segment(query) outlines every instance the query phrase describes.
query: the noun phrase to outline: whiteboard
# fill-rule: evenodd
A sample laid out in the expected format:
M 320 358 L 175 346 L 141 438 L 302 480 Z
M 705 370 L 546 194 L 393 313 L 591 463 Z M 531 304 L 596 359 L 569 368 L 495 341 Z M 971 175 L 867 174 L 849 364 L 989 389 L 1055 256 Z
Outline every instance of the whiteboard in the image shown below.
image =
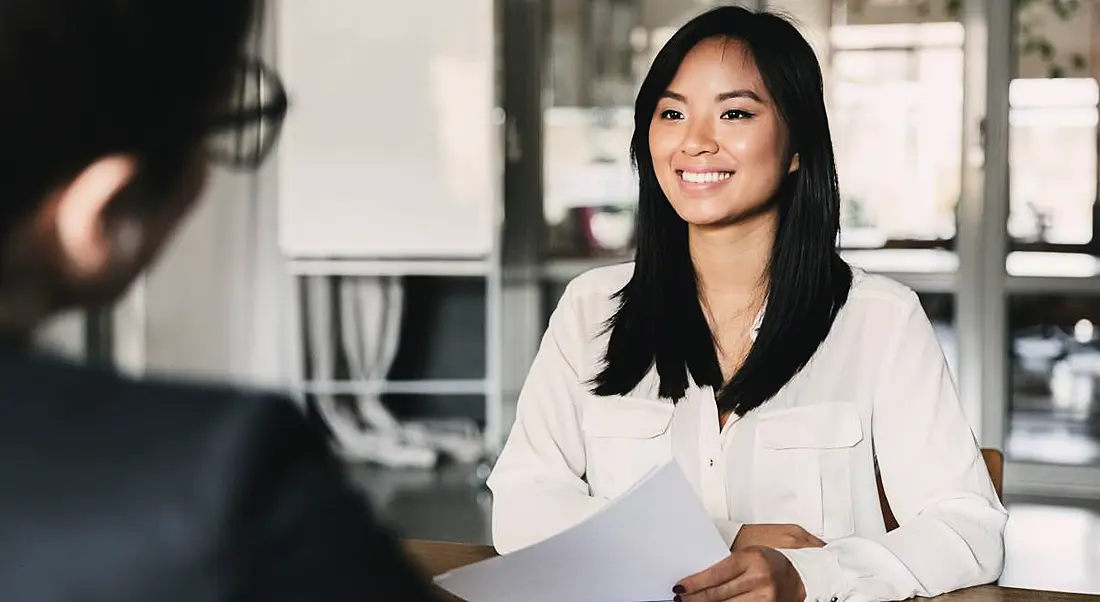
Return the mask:
M 292 103 L 278 150 L 278 182 L 280 245 L 291 257 L 450 258 L 484 257 L 491 252 L 498 220 L 501 183 L 498 119 L 494 110 L 494 17 L 492 0 L 282 0 L 278 2 L 279 66 Z

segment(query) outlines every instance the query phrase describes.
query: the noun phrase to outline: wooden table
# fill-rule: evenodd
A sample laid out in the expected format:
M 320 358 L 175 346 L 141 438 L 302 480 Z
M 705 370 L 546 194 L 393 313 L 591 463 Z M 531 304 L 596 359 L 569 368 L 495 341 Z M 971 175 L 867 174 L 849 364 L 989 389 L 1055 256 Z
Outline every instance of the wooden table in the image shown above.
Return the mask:
M 451 570 L 497 556 L 493 547 L 465 544 L 418 540 L 407 540 L 404 542 L 406 551 L 428 576 L 433 577 Z
M 428 576 L 434 576 L 473 563 L 496 556 L 495 550 L 488 546 L 416 540 L 406 540 L 405 549 Z M 1100 602 L 1100 596 L 1032 590 L 994 586 L 990 585 L 966 589 L 936 597 L 936 602 Z M 457 600 L 451 596 L 445 596 L 449 600 Z

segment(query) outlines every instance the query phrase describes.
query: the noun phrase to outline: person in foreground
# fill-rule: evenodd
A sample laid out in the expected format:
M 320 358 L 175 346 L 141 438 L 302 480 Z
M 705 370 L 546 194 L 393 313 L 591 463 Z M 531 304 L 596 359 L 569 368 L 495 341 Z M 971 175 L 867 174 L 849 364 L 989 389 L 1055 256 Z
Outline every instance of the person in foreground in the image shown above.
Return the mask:
M 240 167 L 255 167 L 270 148 L 272 137 L 248 138 L 249 133 L 276 131 L 287 107 L 274 73 L 240 54 L 257 8 L 251 0 L 0 0 L 0 225 L 0 601 L 143 602 L 370 600 L 431 600 L 434 595 L 389 534 L 374 523 L 363 500 L 347 484 L 322 435 L 310 429 L 288 399 L 221 388 L 128 379 L 111 371 L 73 365 L 29 350 L 34 327 L 59 310 L 109 305 L 148 264 L 199 196 L 206 170 L 205 140 L 210 135 L 231 142 L 218 156 Z M 247 88 L 259 81 L 275 91 L 261 104 L 241 104 L 258 96 Z
M 493 494 L 493 540 L 503 554 L 538 542 L 585 519 L 655 466 L 675 458 L 732 550 L 725 561 L 673 585 L 678 600 L 874 601 L 929 596 L 996 580 L 1002 570 L 1005 509 L 999 502 L 932 329 L 915 294 L 898 283 L 848 267 L 838 256 L 839 194 L 819 66 L 810 46 L 787 20 L 771 14 L 724 6 L 699 16 L 678 31 L 656 57 L 638 93 L 631 149 L 640 188 L 636 261 L 584 273 L 569 284 L 554 312 L 520 397 L 516 422 L 488 482 Z M 878 472 L 900 528 L 886 533 L 875 480 Z

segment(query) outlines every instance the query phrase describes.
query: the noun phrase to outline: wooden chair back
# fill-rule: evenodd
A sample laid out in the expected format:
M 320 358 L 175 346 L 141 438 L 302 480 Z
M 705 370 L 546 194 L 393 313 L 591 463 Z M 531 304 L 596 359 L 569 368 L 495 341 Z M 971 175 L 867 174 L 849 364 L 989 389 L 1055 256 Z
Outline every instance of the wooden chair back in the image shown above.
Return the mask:
M 1003 499 L 1003 476 L 1004 458 L 1001 451 L 990 448 L 982 448 L 981 453 L 991 478 L 995 490 L 999 499 Z M 897 528 L 898 524 L 887 499 L 881 479 L 877 478 L 878 491 L 885 525 L 888 532 Z

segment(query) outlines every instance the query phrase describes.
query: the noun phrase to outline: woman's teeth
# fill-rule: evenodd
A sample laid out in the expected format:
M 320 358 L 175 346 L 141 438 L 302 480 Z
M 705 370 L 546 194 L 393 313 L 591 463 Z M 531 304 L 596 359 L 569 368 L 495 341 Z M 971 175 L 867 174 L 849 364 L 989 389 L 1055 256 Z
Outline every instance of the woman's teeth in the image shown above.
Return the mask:
M 699 172 L 681 171 L 680 176 L 685 182 L 694 183 L 713 183 L 727 179 L 732 175 L 731 172 Z

